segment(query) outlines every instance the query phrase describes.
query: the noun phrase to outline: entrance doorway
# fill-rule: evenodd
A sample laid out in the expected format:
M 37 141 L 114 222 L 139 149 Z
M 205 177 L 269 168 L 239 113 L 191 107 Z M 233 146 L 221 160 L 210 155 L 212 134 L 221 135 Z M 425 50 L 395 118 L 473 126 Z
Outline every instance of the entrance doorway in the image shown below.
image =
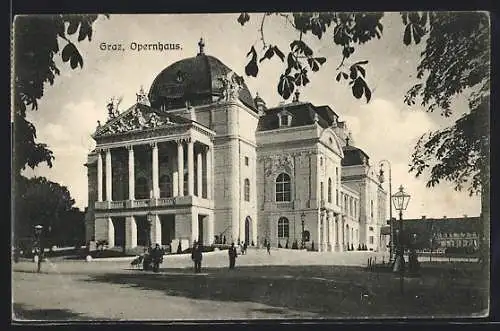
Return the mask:
M 122 247 L 122 249 L 125 245 L 125 217 L 113 217 L 112 219 L 114 230 L 115 245 L 114 246 Z
M 251 240 L 251 222 L 252 220 L 250 216 L 247 216 L 245 219 L 245 242 L 247 246 L 250 246 Z
M 160 215 L 161 227 L 161 245 L 170 245 L 175 236 L 175 216 L 176 215 L 173 214 L 169 215 Z
M 205 216 L 203 215 L 198 215 L 198 238 L 197 242 L 202 245 L 204 244 L 204 239 L 203 241 L 204 235 L 204 224 L 203 220 Z

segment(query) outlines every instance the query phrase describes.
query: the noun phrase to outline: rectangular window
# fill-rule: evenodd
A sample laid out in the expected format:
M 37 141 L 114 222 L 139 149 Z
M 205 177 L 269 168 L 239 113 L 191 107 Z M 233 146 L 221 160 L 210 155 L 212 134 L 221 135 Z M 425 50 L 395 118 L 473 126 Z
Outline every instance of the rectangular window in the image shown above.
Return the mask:
M 336 191 L 336 205 L 339 206 L 339 193 L 337 188 Z
M 370 244 L 374 244 L 374 237 L 372 236 L 369 237 L 369 242 Z
M 321 200 L 324 200 L 324 187 L 323 182 L 320 182 L 320 194 Z
M 249 164 L 249 158 L 245 156 L 245 166 L 248 166 Z
M 281 116 L 281 126 L 287 126 L 289 125 L 288 116 L 284 115 L 285 116 Z

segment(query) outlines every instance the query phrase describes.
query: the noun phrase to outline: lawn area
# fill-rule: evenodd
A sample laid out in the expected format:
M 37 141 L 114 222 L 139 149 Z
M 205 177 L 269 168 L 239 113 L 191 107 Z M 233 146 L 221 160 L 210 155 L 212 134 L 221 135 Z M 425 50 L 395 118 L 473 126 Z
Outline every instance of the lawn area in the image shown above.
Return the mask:
M 424 267 L 423 275 L 418 278 L 405 278 L 405 291 L 401 296 L 398 276 L 391 273 L 368 272 L 364 268 L 335 266 L 244 266 L 232 271 L 225 269 L 205 269 L 202 275 L 193 274 L 191 269 L 163 269 L 160 274 L 140 274 L 120 273 L 94 275 L 87 281 L 117 284 L 128 284 L 142 290 L 152 290 L 161 291 L 168 296 L 177 296 L 205 300 L 243 302 L 255 302 L 275 307 L 283 307 L 293 310 L 310 312 L 326 318 L 357 318 L 374 317 L 381 318 L 402 317 L 470 317 L 484 314 L 488 302 L 487 285 L 475 270 L 475 265 L 461 265 L 459 269 L 453 269 L 450 265 L 439 264 Z

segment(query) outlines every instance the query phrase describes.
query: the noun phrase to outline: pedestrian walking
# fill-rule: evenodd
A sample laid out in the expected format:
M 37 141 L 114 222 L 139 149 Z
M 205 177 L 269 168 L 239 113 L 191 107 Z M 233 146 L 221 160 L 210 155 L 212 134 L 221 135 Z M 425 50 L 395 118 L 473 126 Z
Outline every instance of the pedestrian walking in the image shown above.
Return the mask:
M 230 269 L 234 269 L 235 265 L 235 261 L 237 256 L 237 252 L 235 247 L 234 244 L 233 242 L 230 247 L 228 252 L 229 258 L 229 267 Z
M 245 255 L 246 255 L 247 250 L 247 246 L 248 247 L 246 242 L 244 242 L 243 247 L 242 254 Z
M 270 251 L 271 245 L 270 247 L 270 242 L 267 242 L 267 248 L 266 246 L 268 254 L 270 255 Z
M 194 269 L 195 273 L 199 273 L 201 272 L 202 254 L 202 249 L 201 245 L 195 242 L 193 246 L 192 255 L 192 259 L 194 263 Z

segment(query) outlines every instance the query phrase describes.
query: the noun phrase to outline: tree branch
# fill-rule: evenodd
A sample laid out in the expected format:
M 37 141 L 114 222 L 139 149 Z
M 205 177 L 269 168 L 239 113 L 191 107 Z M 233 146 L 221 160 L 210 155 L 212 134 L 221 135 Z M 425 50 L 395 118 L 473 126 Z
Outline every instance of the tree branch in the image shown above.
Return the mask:
M 264 34 L 264 27 L 265 19 L 268 14 L 263 14 L 259 31 L 261 35 L 261 40 L 263 44 L 263 48 L 266 48 L 267 45 L 266 44 Z
M 288 14 L 279 13 L 279 16 L 283 17 L 293 28 L 296 28 L 295 24 L 290 20 L 292 19 L 290 19 Z

